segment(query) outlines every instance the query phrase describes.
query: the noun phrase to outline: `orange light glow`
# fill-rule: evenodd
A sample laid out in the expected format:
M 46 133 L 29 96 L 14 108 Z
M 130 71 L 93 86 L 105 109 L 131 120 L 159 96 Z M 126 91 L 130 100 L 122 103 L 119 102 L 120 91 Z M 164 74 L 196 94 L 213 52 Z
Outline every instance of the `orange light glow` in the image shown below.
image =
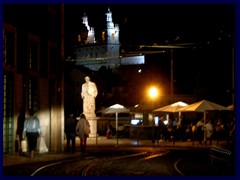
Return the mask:
M 149 96 L 152 98 L 156 97 L 158 95 L 158 91 L 157 88 L 153 87 L 151 87 L 149 91 Z

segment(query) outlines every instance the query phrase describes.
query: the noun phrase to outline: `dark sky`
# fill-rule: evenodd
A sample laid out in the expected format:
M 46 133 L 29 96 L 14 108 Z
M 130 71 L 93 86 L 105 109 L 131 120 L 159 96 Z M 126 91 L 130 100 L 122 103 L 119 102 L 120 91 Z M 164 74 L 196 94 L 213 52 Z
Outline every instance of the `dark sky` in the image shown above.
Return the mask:
M 65 5 L 66 21 L 67 29 L 66 27 L 66 32 L 73 31 L 72 33 L 78 29 L 82 21 L 82 17 L 85 12 L 88 17 L 89 23 L 90 26 L 95 28 L 95 32 L 102 31 L 106 26 L 106 14 L 108 6 L 112 12 L 114 23 L 119 24 L 120 28 L 120 42 L 123 43 L 131 42 L 140 44 L 157 43 L 165 42 L 165 40 L 172 41 L 178 36 L 181 40 L 185 42 L 208 41 L 218 37 L 222 33 L 232 33 L 234 30 L 235 13 L 234 12 L 234 5 L 219 4 L 209 5 L 189 5 L 180 4 L 178 5 L 144 4 L 109 4 L 111 5 L 98 4 L 90 5 L 73 4 L 69 5 Z

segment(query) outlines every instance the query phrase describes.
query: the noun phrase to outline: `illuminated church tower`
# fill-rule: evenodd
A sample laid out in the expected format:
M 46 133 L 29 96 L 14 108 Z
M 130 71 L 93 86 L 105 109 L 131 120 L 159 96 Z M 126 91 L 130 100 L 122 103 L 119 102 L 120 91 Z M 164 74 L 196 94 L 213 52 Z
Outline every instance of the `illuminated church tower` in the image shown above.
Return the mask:
M 108 7 L 108 12 L 106 14 L 107 18 L 106 16 L 107 27 L 106 31 L 107 35 L 107 45 L 108 57 L 110 58 L 119 57 L 119 25 L 117 24 L 114 25 L 113 21 L 112 20 L 112 13 Z
M 102 33 L 102 40 L 97 42 L 95 39 L 95 35 L 94 28 L 90 27 L 88 23 L 88 18 L 85 14 L 82 18 L 82 23 L 86 28 L 78 36 L 78 45 L 74 52 L 74 56 L 73 56 L 76 62 L 76 65 L 82 65 L 92 70 L 97 71 L 103 66 L 114 69 L 118 67 L 120 64 L 121 59 L 119 55 L 120 46 L 119 37 L 119 26 L 118 24 L 114 24 L 112 20 L 112 13 L 108 7 L 108 11 L 106 14 L 106 27 Z
M 94 28 L 89 26 L 88 23 L 88 18 L 85 13 L 84 16 L 82 18 L 83 22 L 81 23 L 85 24 L 86 28 L 87 26 L 88 34 L 87 39 L 85 43 L 87 44 L 94 43 L 95 43 L 95 35 Z

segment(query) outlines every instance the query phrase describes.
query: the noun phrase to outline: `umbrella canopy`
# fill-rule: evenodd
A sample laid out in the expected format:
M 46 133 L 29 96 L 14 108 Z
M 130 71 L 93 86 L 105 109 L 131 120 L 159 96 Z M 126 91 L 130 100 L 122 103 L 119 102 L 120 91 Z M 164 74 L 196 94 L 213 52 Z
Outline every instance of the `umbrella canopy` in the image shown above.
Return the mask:
M 118 104 L 114 104 L 116 105 L 113 105 L 109 107 L 102 111 L 103 114 L 107 114 L 120 113 L 129 113 L 130 111 L 130 110 L 122 105 Z
M 234 110 L 234 104 L 230 105 L 226 107 L 230 110 Z
M 137 113 L 142 112 L 140 113 L 145 112 L 150 112 L 154 109 L 153 108 L 152 104 L 148 103 L 142 103 L 140 104 L 139 104 L 133 107 L 130 107 L 130 112 L 133 113 Z
M 213 110 L 230 110 L 227 107 L 223 106 L 220 105 L 206 100 L 202 100 L 202 101 L 197 102 L 189 105 L 185 107 L 180 108 L 177 110 L 178 112 L 181 111 L 179 112 L 190 111 L 201 112 Z
M 154 112 L 173 112 L 171 113 L 177 112 L 178 109 L 182 108 L 187 106 L 188 104 L 181 101 L 177 101 L 179 102 L 176 102 L 172 104 L 159 108 L 154 110 Z

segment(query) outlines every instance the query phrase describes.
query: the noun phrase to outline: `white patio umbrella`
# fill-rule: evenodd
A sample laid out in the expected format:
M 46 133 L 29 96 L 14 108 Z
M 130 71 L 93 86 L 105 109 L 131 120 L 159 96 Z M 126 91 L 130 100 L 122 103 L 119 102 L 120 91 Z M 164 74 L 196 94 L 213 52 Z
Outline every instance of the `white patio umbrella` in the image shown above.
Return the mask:
M 102 111 L 103 114 L 114 114 L 115 112 L 116 124 L 116 130 L 118 133 L 118 114 L 121 113 L 129 113 L 130 111 L 130 110 L 122 105 L 118 104 L 114 104 L 116 105 L 113 105 L 109 107 Z M 118 143 L 118 137 L 117 139 L 117 145 Z
M 204 114 L 204 125 L 206 121 L 206 111 L 217 110 L 224 110 L 228 111 L 231 110 L 226 107 L 212 102 L 205 100 L 201 100 L 203 101 L 196 102 L 185 107 L 180 108 L 176 111 L 179 112 L 203 112 Z
M 177 101 L 179 102 L 176 102 L 172 104 L 159 108 L 154 110 L 154 112 L 170 112 L 174 113 L 175 112 L 179 109 L 187 106 L 188 104 L 181 101 Z
M 232 104 L 226 107 L 230 110 L 234 110 L 234 104 Z
M 173 113 L 177 112 L 178 109 L 185 107 L 188 105 L 187 103 L 180 101 L 173 103 L 169 105 L 164 106 L 160 108 L 153 110 L 153 112 L 164 112 Z M 181 112 L 179 110 L 178 114 L 179 118 L 180 121 Z

